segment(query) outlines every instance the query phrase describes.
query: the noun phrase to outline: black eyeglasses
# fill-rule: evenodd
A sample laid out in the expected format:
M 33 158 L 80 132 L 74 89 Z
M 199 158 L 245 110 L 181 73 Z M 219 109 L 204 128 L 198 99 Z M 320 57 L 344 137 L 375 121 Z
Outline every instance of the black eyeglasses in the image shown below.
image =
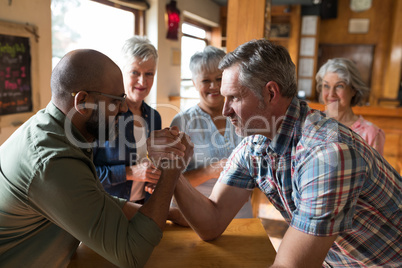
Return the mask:
M 117 96 L 104 93 L 97 91 L 85 91 L 83 92 L 98 94 L 96 95 L 101 95 L 115 100 L 119 100 L 122 104 L 125 102 L 127 95 L 125 94 L 122 95 L 124 96 Z M 74 96 L 78 93 L 74 92 L 70 94 L 74 97 L 76 97 Z

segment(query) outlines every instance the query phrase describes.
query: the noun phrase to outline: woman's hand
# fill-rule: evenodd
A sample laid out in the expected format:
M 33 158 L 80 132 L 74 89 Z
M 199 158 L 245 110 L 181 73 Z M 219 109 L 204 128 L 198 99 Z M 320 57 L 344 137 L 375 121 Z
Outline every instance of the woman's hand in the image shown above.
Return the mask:
M 126 174 L 127 180 L 138 181 L 147 182 L 155 184 L 157 183 L 161 174 L 161 171 L 157 169 L 149 159 L 143 159 L 139 164 L 131 166 L 126 167 Z
M 153 194 L 154 190 L 155 190 L 156 184 L 151 183 L 147 183 L 145 186 L 145 192 L 150 193 L 148 194 Z

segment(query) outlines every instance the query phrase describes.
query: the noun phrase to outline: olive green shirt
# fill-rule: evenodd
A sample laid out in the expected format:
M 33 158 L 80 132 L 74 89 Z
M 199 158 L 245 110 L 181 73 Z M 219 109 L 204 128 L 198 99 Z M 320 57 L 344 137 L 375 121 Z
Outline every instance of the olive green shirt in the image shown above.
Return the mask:
M 17 130 L 0 148 L 0 267 L 66 267 L 80 240 L 99 254 L 120 267 L 143 267 L 153 250 L 162 237 L 162 231 L 154 221 L 138 212 L 131 220 L 127 220 L 122 211 L 125 200 L 114 197 L 105 192 L 97 177 L 95 167 L 92 161 L 92 149 L 88 148 L 80 148 L 75 145 L 86 141 L 74 126 L 70 127 L 71 131 L 65 131 L 65 123 L 71 123 L 57 107 L 50 102 L 47 107 L 36 114 Z

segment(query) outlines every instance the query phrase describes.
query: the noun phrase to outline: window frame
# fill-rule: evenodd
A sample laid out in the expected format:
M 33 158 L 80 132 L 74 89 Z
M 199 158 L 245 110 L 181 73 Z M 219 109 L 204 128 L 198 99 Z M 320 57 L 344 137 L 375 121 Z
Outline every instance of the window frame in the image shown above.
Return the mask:
M 134 14 L 134 35 L 139 35 L 144 36 L 145 34 L 145 11 L 117 4 L 107 0 L 90 0 L 92 1 L 107 5 L 116 8 L 131 12 Z
M 208 26 L 205 25 L 195 20 L 185 17 L 183 22 L 202 29 L 205 30 L 206 34 L 206 36 L 205 38 L 201 38 L 193 35 L 184 33 L 182 31 L 182 36 L 192 38 L 203 41 L 207 44 L 205 45 L 208 46 L 211 42 L 212 31 L 212 27 Z M 193 79 L 185 78 L 181 78 L 181 81 L 190 81 Z
M 206 31 L 206 36 L 205 38 L 201 38 L 188 34 L 182 33 L 183 36 L 185 36 L 205 41 L 207 46 L 210 45 L 211 41 L 212 33 L 212 27 L 208 26 L 197 21 L 189 18 L 185 17 L 183 21 L 183 23 L 186 23 L 202 29 Z
M 182 37 L 195 38 L 193 39 L 204 41 L 206 45 L 207 46 L 211 44 L 212 31 L 212 27 L 203 24 L 195 20 L 185 17 L 183 21 L 183 22 L 202 29 L 205 30 L 206 34 L 205 38 L 201 38 L 190 34 L 183 33 L 181 29 L 182 39 Z M 180 107 L 187 107 L 187 108 L 193 105 L 194 104 L 190 104 L 192 101 L 197 100 L 197 101 L 201 98 L 197 97 L 186 97 L 182 95 L 182 88 L 183 82 L 188 82 L 193 80 L 190 78 L 181 78 L 180 83 L 180 94 L 179 100 L 180 98 Z

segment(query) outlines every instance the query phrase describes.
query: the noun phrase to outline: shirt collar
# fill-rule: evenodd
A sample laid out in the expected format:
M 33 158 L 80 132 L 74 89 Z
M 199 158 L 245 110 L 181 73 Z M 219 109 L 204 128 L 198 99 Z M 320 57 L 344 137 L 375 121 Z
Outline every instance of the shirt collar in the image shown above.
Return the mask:
M 92 158 L 92 148 L 93 146 L 89 143 L 75 126 L 74 126 L 69 118 L 51 102 L 47 105 L 45 112 L 52 116 L 59 125 L 62 129 L 63 127 L 66 137 L 66 138 L 73 146 L 77 147 L 86 155 L 91 158 Z M 66 125 L 67 125 L 71 126 L 71 130 L 69 130 L 73 137 L 69 139 L 69 134 L 66 130 Z M 85 144 L 85 148 L 84 149 L 81 145 L 80 147 L 79 144 Z
M 252 154 L 259 155 L 283 155 L 287 150 L 294 136 L 295 130 L 296 125 L 299 120 L 300 114 L 301 109 L 299 100 L 295 96 L 289 106 L 281 124 L 276 134 L 272 140 L 262 135 L 254 135 L 249 138 L 251 141 L 251 145 L 250 149 Z
M 145 115 L 148 115 L 150 113 L 151 107 L 146 104 L 145 101 L 142 101 L 140 109 L 141 109 L 141 114 L 143 118 L 148 117 Z M 126 118 L 130 116 L 133 116 L 133 114 L 130 110 L 129 108 L 125 114 L 124 112 L 124 117 Z
M 287 150 L 294 136 L 296 124 L 299 120 L 301 107 L 300 106 L 300 102 L 298 98 L 294 97 L 286 112 L 286 113 L 280 126 L 277 133 L 272 140 L 267 150 L 268 153 L 272 152 L 279 155 L 283 155 Z

